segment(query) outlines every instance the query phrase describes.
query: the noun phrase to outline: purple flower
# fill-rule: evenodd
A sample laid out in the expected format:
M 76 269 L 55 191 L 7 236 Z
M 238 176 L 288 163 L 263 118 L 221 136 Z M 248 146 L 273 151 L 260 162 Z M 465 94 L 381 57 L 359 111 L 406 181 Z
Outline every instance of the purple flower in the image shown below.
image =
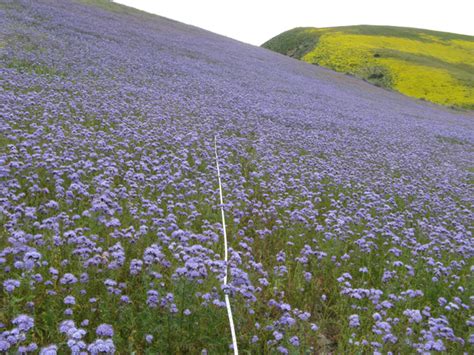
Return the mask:
M 429 340 L 424 346 L 424 350 L 430 351 L 431 350 L 440 351 L 438 352 L 445 351 L 446 349 L 442 341 L 442 340 L 439 339 L 435 341 L 433 340 Z
M 80 340 L 85 336 L 87 332 L 83 329 L 79 329 L 73 328 L 69 330 L 67 334 L 70 340 L 72 340 L 76 343 Z
M 304 312 L 300 314 L 299 313 L 298 318 L 299 318 L 304 321 L 307 321 L 310 317 L 312 315 L 308 312 Z
M 56 355 L 58 350 L 58 347 L 55 345 L 50 345 L 48 346 L 40 349 L 40 355 Z
M 102 353 L 110 354 L 114 354 L 115 352 L 115 346 L 112 340 L 113 339 L 97 339 L 87 347 L 87 349 L 92 355 L 96 355 Z
M 10 343 L 8 341 L 0 339 L 0 351 L 5 352 L 10 348 Z
M 109 337 L 113 337 L 114 333 L 113 328 L 111 325 L 107 324 L 102 324 L 98 326 L 96 330 L 96 334 L 99 336 Z
M 68 316 L 72 316 L 74 312 L 71 308 L 66 308 L 64 311 L 64 315 Z
M 138 259 L 133 259 L 130 264 L 130 274 L 135 275 L 136 275 L 142 270 L 143 262 L 142 260 Z
M 66 273 L 60 280 L 60 283 L 64 285 L 68 285 L 73 284 L 78 282 L 78 280 L 74 275 L 70 273 Z
M 349 326 L 352 328 L 358 328 L 360 325 L 360 320 L 358 315 L 356 314 L 354 314 L 349 316 Z
M 151 290 L 147 291 L 147 299 L 146 303 L 149 307 L 153 308 L 157 307 L 159 300 L 159 293 L 155 290 Z
M 8 293 L 10 293 L 14 291 L 14 289 L 20 287 L 20 281 L 11 279 L 8 279 L 3 282 L 3 286 Z
M 68 333 L 70 329 L 71 329 L 75 328 L 75 324 L 73 320 L 65 320 L 60 323 L 59 330 L 60 333 Z
M 382 319 L 382 316 L 378 313 L 377 312 L 373 314 L 373 319 L 378 322 L 379 321 Z
M 131 302 L 129 297 L 125 295 L 124 295 L 120 297 L 120 301 L 123 303 L 129 303 Z
M 30 270 L 30 269 L 34 268 L 34 267 L 38 262 L 41 259 L 42 255 L 36 251 L 30 251 L 24 254 L 23 260 L 25 267 Z
M 283 339 L 283 334 L 281 332 L 275 331 L 274 330 L 273 335 L 276 341 L 281 341 L 279 340 Z
M 293 346 L 298 347 L 300 345 L 299 340 L 300 339 L 296 336 L 294 336 L 290 338 L 289 341 Z
M 17 328 L 21 331 L 27 332 L 28 331 L 34 327 L 34 319 L 28 316 L 23 314 L 24 315 L 20 315 L 13 320 L 12 323 L 17 326 Z
M 75 305 L 76 301 L 74 296 L 66 296 L 64 299 L 64 304 L 69 305 Z
M 73 339 L 69 339 L 67 342 L 67 344 L 70 349 L 72 354 L 80 354 L 82 350 L 85 350 L 87 346 L 85 342 L 83 341 Z
M 402 313 L 409 318 L 409 322 L 411 323 L 415 322 L 416 323 L 420 323 L 422 320 L 422 316 L 420 311 L 418 310 L 407 309 Z

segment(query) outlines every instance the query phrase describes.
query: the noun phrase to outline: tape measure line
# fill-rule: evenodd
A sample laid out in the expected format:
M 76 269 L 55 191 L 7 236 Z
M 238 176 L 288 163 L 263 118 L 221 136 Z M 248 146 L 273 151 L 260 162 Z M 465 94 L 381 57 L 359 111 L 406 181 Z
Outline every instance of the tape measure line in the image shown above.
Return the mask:
M 227 268 L 228 258 L 228 249 L 226 228 L 223 197 L 221 180 L 218 155 L 217 148 L 217 137 L 216 135 L 214 141 L 216 164 L 217 170 L 217 174 L 219 186 L 220 202 L 222 223 L 224 240 L 224 256 L 226 267 L 225 265 L 224 285 L 227 285 L 228 267 Z M 238 355 L 238 349 L 233 317 L 229 297 L 226 293 L 225 295 L 225 300 L 229 322 L 231 331 L 234 354 Z

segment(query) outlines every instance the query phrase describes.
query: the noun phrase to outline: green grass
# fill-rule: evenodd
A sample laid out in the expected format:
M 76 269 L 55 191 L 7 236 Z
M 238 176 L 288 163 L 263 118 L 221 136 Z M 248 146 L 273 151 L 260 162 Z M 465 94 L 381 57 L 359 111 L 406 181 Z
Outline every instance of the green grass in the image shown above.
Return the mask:
M 34 73 L 38 75 L 61 76 L 65 77 L 65 74 L 60 72 L 54 68 L 43 64 L 34 63 L 28 60 L 16 58 L 12 59 L 7 65 L 8 68 L 12 68 L 16 70 L 21 73 L 25 72 L 30 73 Z
M 376 85 L 395 90 L 409 96 L 448 106 L 467 109 L 474 109 L 474 37 L 465 35 L 420 29 L 385 26 L 371 26 L 363 25 L 326 28 L 296 28 L 278 35 L 261 45 L 266 48 L 310 63 L 327 67 L 334 70 L 357 76 Z
M 285 32 L 271 39 L 262 45 L 264 47 L 285 55 L 300 59 L 315 47 L 318 41 L 319 36 L 307 31 L 311 28 L 296 28 Z

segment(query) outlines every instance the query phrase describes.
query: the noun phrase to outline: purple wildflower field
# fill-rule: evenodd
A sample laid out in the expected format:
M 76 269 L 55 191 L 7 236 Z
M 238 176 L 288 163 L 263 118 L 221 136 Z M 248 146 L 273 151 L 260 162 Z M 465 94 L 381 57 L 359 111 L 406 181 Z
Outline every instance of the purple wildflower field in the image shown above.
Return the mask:
M 474 116 L 471 112 L 458 112 L 410 99 L 362 81 L 192 27 L 100 0 L 80 2 L 61 0 L 0 0 L 0 353 L 80 354 L 119 353 L 224 353 L 232 351 L 224 294 L 230 295 L 239 349 L 247 353 L 473 353 L 474 339 L 474 240 L 472 234 Z M 225 268 L 213 136 L 217 135 L 229 245 L 229 285 L 222 287 Z

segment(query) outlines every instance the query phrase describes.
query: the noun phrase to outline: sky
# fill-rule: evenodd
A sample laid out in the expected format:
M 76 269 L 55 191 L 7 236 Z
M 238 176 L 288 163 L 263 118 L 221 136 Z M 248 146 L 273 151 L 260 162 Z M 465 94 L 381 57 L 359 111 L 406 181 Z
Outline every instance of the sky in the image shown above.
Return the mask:
M 412 27 L 474 35 L 474 1 L 466 0 L 394 0 L 390 1 L 380 0 L 219 0 L 114 0 L 116 2 L 199 27 L 232 38 L 255 45 L 259 45 L 282 32 L 297 27 L 326 27 L 364 24 Z

